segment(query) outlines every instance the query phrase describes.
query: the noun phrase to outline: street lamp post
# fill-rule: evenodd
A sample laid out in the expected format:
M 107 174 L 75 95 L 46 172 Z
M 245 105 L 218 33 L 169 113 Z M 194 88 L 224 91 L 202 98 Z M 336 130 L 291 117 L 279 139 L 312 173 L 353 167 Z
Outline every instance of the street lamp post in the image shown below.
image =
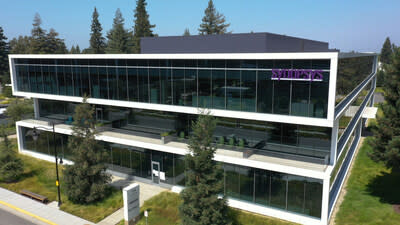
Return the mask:
M 52 124 L 54 150 L 55 161 L 56 167 L 56 184 L 58 191 L 58 206 L 60 207 L 62 203 L 61 199 L 60 190 L 60 186 L 58 168 L 58 157 L 56 145 L 56 137 L 55 128 L 55 124 L 54 122 L 50 123 Z M 36 129 L 39 128 L 47 130 L 51 130 L 49 128 L 43 127 L 34 127 L 32 136 L 35 142 L 36 141 L 37 141 L 39 135 Z M 62 158 L 60 156 L 60 164 L 63 164 Z

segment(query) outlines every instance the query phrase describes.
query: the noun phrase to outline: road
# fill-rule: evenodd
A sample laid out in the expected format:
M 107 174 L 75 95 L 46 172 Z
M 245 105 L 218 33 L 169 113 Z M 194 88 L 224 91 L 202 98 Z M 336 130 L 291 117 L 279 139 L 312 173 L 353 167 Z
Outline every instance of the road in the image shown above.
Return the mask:
M 27 217 L 28 216 L 22 215 L 20 216 L 3 209 L 3 207 L 0 207 L 0 225 L 33 225 L 44 224 L 39 222 L 38 223 L 34 222 L 31 222 L 35 219 L 31 218 Z

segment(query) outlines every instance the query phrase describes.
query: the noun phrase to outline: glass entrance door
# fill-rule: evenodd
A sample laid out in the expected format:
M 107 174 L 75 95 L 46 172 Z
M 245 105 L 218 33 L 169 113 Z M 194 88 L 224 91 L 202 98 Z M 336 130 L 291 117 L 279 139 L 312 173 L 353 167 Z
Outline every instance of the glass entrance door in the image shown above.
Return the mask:
M 153 183 L 159 184 L 160 182 L 160 163 L 155 161 L 152 161 L 151 163 L 152 175 L 152 179 Z

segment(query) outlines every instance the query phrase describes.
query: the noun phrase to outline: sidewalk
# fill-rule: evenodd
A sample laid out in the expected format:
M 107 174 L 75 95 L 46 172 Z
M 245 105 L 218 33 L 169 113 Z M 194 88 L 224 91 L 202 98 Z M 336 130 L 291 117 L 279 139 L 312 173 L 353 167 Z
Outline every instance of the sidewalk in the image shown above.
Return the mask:
M 95 225 L 90 222 L 76 216 L 67 213 L 58 209 L 42 203 L 35 201 L 16 193 L 0 188 L 0 204 L 36 218 L 48 224 L 69 225 Z

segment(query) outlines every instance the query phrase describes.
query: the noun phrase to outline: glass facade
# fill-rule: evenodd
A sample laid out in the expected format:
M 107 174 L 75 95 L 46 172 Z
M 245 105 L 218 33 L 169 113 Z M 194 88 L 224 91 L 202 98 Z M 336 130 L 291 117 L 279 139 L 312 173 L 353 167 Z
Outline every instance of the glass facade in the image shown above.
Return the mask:
M 321 214 L 322 194 L 322 180 L 286 174 L 248 167 L 229 164 L 221 164 L 224 171 L 224 194 L 228 197 L 258 204 L 264 206 L 278 208 L 287 211 L 294 212 L 315 217 L 320 218 Z M 167 184 L 185 186 L 185 169 L 184 156 L 146 149 L 105 142 L 100 142 L 109 153 L 109 165 L 110 169 L 136 176 L 148 179 L 152 179 L 156 174 L 151 166 L 153 161 L 160 164 L 160 182 Z M 52 150 L 54 146 L 52 139 L 52 132 L 41 131 L 38 139 L 35 143 L 31 137 L 32 128 L 22 128 L 23 140 L 24 149 L 50 155 L 53 154 Z M 70 151 L 66 150 L 68 136 L 57 133 L 57 147 L 59 152 L 63 154 L 65 158 L 71 159 Z
M 214 141 L 220 148 L 239 149 L 247 148 L 256 150 L 260 153 L 265 152 L 277 152 L 294 155 L 298 155 L 315 158 L 323 159 L 330 156 L 331 128 L 280 123 L 217 117 L 217 125 L 214 134 Z M 100 125 L 132 131 L 137 135 L 149 136 L 155 138 L 160 138 L 160 134 L 165 132 L 174 133 L 178 139 L 187 138 L 191 132 L 191 123 L 196 120 L 197 115 L 148 110 L 115 107 L 99 105 L 95 105 L 95 117 Z M 75 104 L 72 103 L 39 99 L 40 115 L 42 117 L 59 120 L 64 123 L 68 124 L 72 124 L 72 114 Z
M 18 91 L 73 96 L 81 96 L 86 95 L 95 98 L 151 103 L 241 111 L 323 118 L 327 117 L 330 60 L 184 60 L 106 59 L 15 59 L 17 86 Z M 317 69 L 323 72 L 323 81 L 295 80 L 272 80 L 272 69 Z

